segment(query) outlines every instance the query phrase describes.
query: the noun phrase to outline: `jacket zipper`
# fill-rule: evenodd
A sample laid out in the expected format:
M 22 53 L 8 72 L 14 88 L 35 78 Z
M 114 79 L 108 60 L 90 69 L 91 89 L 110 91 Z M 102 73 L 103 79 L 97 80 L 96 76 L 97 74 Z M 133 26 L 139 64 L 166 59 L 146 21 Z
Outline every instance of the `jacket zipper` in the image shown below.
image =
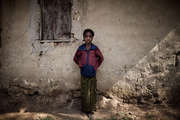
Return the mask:
M 87 60 L 86 61 L 88 66 L 89 64 L 89 50 L 87 50 Z

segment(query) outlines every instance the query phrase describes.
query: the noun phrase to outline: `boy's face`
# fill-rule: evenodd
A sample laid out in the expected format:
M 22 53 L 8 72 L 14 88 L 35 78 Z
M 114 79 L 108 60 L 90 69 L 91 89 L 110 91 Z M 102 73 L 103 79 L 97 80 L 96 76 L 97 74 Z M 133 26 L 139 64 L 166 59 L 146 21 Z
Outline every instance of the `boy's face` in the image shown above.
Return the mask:
M 85 36 L 84 37 L 85 43 L 87 44 L 91 44 L 91 43 L 93 39 L 93 37 L 91 33 L 90 32 L 86 32 Z

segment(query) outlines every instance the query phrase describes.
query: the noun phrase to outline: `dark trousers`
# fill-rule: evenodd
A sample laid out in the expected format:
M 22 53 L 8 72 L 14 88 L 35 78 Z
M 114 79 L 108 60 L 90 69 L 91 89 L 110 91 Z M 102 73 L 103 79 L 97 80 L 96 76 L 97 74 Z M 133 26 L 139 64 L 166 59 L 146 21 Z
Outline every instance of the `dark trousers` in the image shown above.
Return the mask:
M 87 113 L 91 112 L 96 109 L 96 90 L 97 82 L 96 77 L 88 78 L 81 76 L 81 107 L 82 111 Z

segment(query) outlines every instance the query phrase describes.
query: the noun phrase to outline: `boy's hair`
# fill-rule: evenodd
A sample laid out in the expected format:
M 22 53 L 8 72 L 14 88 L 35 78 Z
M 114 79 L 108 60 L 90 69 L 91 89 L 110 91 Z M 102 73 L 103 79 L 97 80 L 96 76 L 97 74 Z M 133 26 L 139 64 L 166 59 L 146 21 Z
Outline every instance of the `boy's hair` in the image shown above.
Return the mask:
M 91 36 L 94 37 L 94 31 L 93 30 L 88 28 L 89 29 L 85 29 L 83 33 L 83 38 L 87 32 L 89 32 L 93 35 Z

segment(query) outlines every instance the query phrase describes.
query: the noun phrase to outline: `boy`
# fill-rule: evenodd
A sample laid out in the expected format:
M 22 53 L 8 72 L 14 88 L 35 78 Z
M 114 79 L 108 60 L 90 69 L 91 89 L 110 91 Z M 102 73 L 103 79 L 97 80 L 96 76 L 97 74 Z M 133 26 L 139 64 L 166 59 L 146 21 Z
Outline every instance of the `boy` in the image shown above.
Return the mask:
M 96 72 L 97 69 L 101 64 L 103 60 L 103 56 L 101 52 L 98 47 L 93 44 L 92 43 L 93 38 L 94 36 L 94 32 L 90 29 L 85 29 L 83 33 L 83 36 L 85 43 L 80 46 L 79 47 L 75 54 L 74 58 L 74 62 L 80 67 L 81 77 L 81 107 L 82 111 L 88 113 L 92 113 L 93 110 L 96 110 Z

